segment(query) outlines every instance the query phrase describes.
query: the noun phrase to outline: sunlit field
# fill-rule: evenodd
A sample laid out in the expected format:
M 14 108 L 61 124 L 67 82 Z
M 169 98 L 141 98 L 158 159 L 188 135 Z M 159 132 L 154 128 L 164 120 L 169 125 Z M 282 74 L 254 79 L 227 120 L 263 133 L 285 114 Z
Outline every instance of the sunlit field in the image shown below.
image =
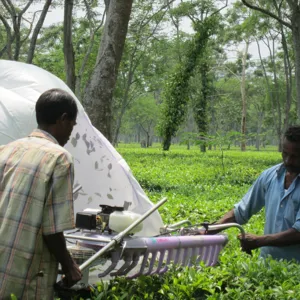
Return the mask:
M 281 162 L 281 156 L 274 146 L 258 152 L 254 148 L 243 153 L 237 147 L 229 151 L 213 150 L 202 154 L 196 146 L 187 151 L 185 146 L 172 146 L 170 152 L 163 152 L 158 144 L 148 149 L 142 148 L 137 144 L 120 144 L 117 149 L 131 167 L 133 173 L 151 200 L 156 202 L 163 197 L 168 197 L 168 202 L 163 206 L 159 210 L 165 224 L 173 223 L 188 218 L 193 224 L 205 221 L 214 222 L 226 212 L 233 207 L 234 203 L 240 200 L 251 184 L 264 169 Z M 242 252 L 236 237 L 238 232 L 235 228 L 226 231 L 229 237 L 229 242 L 219 256 L 219 265 L 215 267 L 196 266 L 192 268 L 180 269 L 174 268 L 162 276 L 151 276 L 141 277 L 135 280 L 127 280 L 120 277 L 108 283 L 100 283 L 94 292 L 93 299 L 277 299 L 300 299 L 300 286 L 299 282 L 300 266 L 295 263 L 288 263 L 284 261 L 275 261 L 271 259 L 264 261 L 258 258 L 259 251 L 254 251 L 252 257 Z M 244 226 L 246 231 L 259 234 L 263 233 L 264 216 L 263 212 L 253 217 L 248 224 Z

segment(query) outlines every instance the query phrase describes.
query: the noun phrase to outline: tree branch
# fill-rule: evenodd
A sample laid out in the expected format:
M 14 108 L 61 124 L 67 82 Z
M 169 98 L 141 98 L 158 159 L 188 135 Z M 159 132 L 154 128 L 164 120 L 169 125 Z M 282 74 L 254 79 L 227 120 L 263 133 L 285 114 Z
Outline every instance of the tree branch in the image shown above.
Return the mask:
M 141 28 L 145 27 L 154 17 L 164 9 L 170 7 L 168 6 L 176 0 L 171 0 L 161 7 L 160 8 L 160 9 L 153 14 L 144 24 L 141 24 Z
M 76 75 L 75 74 L 75 56 L 72 39 L 72 19 L 73 7 L 74 3 L 73 0 L 65 0 L 64 3 L 64 17 L 63 26 L 64 24 L 63 33 L 63 49 L 65 65 L 66 78 L 66 82 L 68 86 L 71 90 L 75 92 Z
M 12 2 L 6 2 L 6 0 L 1 0 L 2 3 L 6 9 L 9 13 L 9 14 L 13 15 L 14 13 L 14 8 L 11 3 Z
M 0 59 L 3 55 L 7 50 L 7 45 L 5 45 L 0 51 Z
M 177 30 L 178 32 L 179 22 L 177 17 L 177 20 L 175 21 L 172 13 L 169 14 L 173 23 Z M 168 3 L 168 9 L 171 10 L 170 3 Z
M 20 34 L 20 29 L 22 16 L 33 2 L 33 0 L 29 0 L 23 9 L 17 14 L 15 7 L 12 2 L 11 0 L 1 0 L 3 4 L 9 13 L 12 19 L 13 27 L 16 41 L 15 46 L 14 60 L 18 61 L 19 57 L 20 49 L 21 45 Z
M 0 14 L 0 19 L 4 25 L 6 30 L 7 38 L 7 43 L 3 49 L 1 50 L 1 54 L 0 58 L 3 55 L 6 50 L 7 52 L 9 60 L 10 59 L 12 58 L 11 49 L 12 37 L 11 33 L 11 29 L 8 23 L 4 17 Z
M 107 7 L 109 6 L 105 6 L 105 9 L 103 13 L 101 22 L 100 23 L 96 28 L 94 31 L 90 30 L 90 39 L 89 46 L 84 57 L 79 71 L 76 80 L 75 93 L 80 99 L 82 98 L 81 87 L 81 79 L 83 74 L 90 55 L 92 51 L 92 49 L 94 45 L 95 39 L 95 35 L 97 32 L 102 26 L 104 22 L 105 17 L 107 12 Z M 88 11 L 89 9 L 89 7 L 87 2 L 85 0 L 84 2 Z M 83 91 L 85 89 L 84 87 Z M 88 14 L 89 16 L 89 11 Z M 91 27 L 91 22 L 90 25 Z
M 32 21 L 27 20 L 25 17 L 22 17 L 22 19 L 26 21 L 28 24 L 29 22 L 29 27 L 27 35 L 21 40 L 21 45 L 27 40 L 31 33 L 33 26 L 36 14 L 37 13 L 41 11 L 38 11 L 34 12 L 34 13 Z
M 241 0 L 244 5 L 251 9 L 258 11 L 275 19 L 282 24 L 287 27 L 291 29 L 292 29 L 292 25 L 289 23 L 283 20 L 271 12 L 260 7 L 253 5 L 249 3 L 245 0 Z
M 27 59 L 27 63 L 29 63 L 31 64 L 33 60 L 36 43 L 39 33 L 42 27 L 47 14 L 50 6 L 52 2 L 52 0 L 46 0 L 42 12 L 38 21 L 35 27 L 31 38 L 28 54 Z M 33 25 L 33 20 L 32 23 Z
M 211 14 L 210 17 L 218 13 L 222 10 L 227 7 L 228 3 L 228 0 L 226 0 L 226 4 L 218 10 Z
M 19 18 L 23 17 L 22 16 L 27 10 L 31 4 L 32 4 L 33 0 L 32 0 L 28 1 L 28 2 L 24 8 L 23 8 L 19 14 Z

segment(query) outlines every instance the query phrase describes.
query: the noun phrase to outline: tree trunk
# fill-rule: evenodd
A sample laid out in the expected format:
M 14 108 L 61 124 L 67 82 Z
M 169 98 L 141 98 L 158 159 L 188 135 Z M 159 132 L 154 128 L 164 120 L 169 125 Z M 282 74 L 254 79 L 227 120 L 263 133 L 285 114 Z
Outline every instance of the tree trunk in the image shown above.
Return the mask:
M 5 27 L 6 31 L 7 38 L 6 39 L 6 44 L 4 48 L 3 48 L 1 52 L 1 56 L 0 57 L 7 51 L 8 59 L 12 59 L 11 45 L 13 41 L 11 31 L 10 25 L 9 24 L 5 18 L 5 17 L 0 14 L 0 19 Z
M 126 106 L 124 101 L 122 104 L 122 105 L 120 113 L 116 121 L 116 125 L 113 139 L 113 143 L 111 144 L 116 145 L 117 143 L 121 126 L 123 117 L 126 111 Z M 127 96 L 125 93 L 124 97 L 128 97 L 128 93 Z
M 249 40 L 246 40 L 246 46 L 244 54 L 243 52 L 242 63 L 242 73 L 241 88 L 242 108 L 242 112 L 241 131 L 242 136 L 241 145 L 241 151 L 245 151 L 246 149 L 246 137 L 245 139 L 246 131 L 246 123 L 247 107 L 246 88 L 246 67 L 247 59 L 249 44 Z
M 137 136 L 137 142 L 140 143 L 141 139 L 141 131 L 139 125 L 138 127 L 137 131 L 138 129 Z
M 18 24 L 18 22 L 19 18 L 17 16 L 13 16 L 13 26 L 15 37 L 15 49 L 13 59 L 18 62 L 20 50 L 21 45 L 20 30 L 20 24 Z
M 206 145 L 205 144 L 201 144 L 200 147 L 200 151 L 204 153 L 205 151 L 206 153 Z
M 211 97 L 210 104 L 211 120 L 210 124 L 211 128 L 211 135 L 216 135 L 217 130 L 216 113 L 215 104 L 216 100 L 215 102 L 216 97 L 213 94 Z M 209 150 L 211 150 L 212 147 L 211 146 Z
M 33 60 L 34 54 L 35 49 L 36 45 L 37 38 L 41 28 L 42 28 L 43 24 L 49 8 L 52 2 L 52 0 L 46 0 L 42 12 L 38 21 L 33 32 L 30 43 L 27 59 L 27 63 L 31 64 Z
M 264 112 L 258 110 L 257 119 L 258 121 L 256 135 L 256 148 L 258 152 L 260 149 L 261 140 L 260 137 L 262 127 L 264 116 Z
M 187 150 L 190 150 L 190 140 L 188 140 L 187 145 Z
M 118 0 L 111 0 L 109 4 L 104 30 L 102 36 L 95 67 L 90 80 L 88 83 L 83 100 L 90 118 L 94 126 L 103 133 L 104 136 L 110 141 L 112 141 L 112 123 L 113 119 L 112 110 L 112 99 L 117 77 L 118 70 L 122 55 L 125 42 L 132 5 L 133 0 L 122 1 Z
M 168 151 L 171 145 L 171 138 L 172 136 L 170 135 L 166 135 L 168 136 L 164 137 L 163 142 L 163 149 L 164 151 Z
M 262 7 L 257 6 L 247 2 L 246 0 L 242 0 L 243 4 L 250 8 L 261 12 L 275 19 L 282 24 L 292 30 L 293 41 L 295 58 L 295 75 L 296 83 L 297 105 L 297 116 L 300 120 L 300 6 L 298 0 L 287 0 L 288 5 L 290 9 L 290 13 L 288 17 L 290 19 L 290 23 L 285 21 L 286 20 L 281 19 L 281 15 L 277 16 L 271 12 L 267 10 Z M 274 3 L 278 11 L 278 6 L 275 0 Z
M 203 136 L 207 134 L 207 100 L 209 92 L 210 86 L 209 87 L 208 73 L 209 69 L 208 64 L 206 60 L 210 57 L 206 55 L 205 61 L 202 62 L 200 66 L 201 82 L 202 85 L 201 90 L 201 96 L 199 100 L 198 98 L 198 104 L 199 106 L 195 118 L 197 122 L 199 133 Z M 200 151 L 202 152 L 206 152 L 206 143 L 204 138 L 203 142 L 200 146 Z
M 274 98 L 279 96 L 277 92 L 275 97 L 272 91 L 271 88 L 269 81 L 269 79 L 265 66 L 265 64 L 262 58 L 260 49 L 259 42 L 257 41 L 259 57 L 260 57 L 260 61 L 263 69 L 264 75 L 266 81 L 268 92 L 270 98 L 272 109 L 273 123 L 274 121 L 275 128 L 278 138 L 279 144 L 278 146 L 278 150 L 281 151 L 281 137 L 280 139 L 281 133 L 281 116 L 280 110 L 279 108 L 279 113 L 277 118 L 275 114 L 278 101 L 277 103 Z M 268 47 L 270 55 L 270 56 L 273 66 L 273 70 L 274 82 L 276 88 L 277 79 L 276 70 L 274 62 L 273 55 L 271 49 L 268 44 Z M 274 45 L 274 41 L 273 39 L 273 43 Z
M 272 50 L 269 44 L 269 42 L 267 46 L 270 54 L 270 58 L 272 63 L 272 68 L 274 87 L 275 93 L 271 94 L 272 113 L 273 117 L 278 140 L 278 151 L 281 152 L 282 144 L 281 140 L 282 124 L 281 105 L 279 97 L 280 89 L 278 80 L 277 69 L 275 58 L 275 49 L 276 37 L 272 36 Z
M 286 81 L 286 93 L 285 112 L 283 128 L 283 133 L 285 132 L 289 125 L 289 117 L 292 100 L 292 69 L 290 61 L 289 56 L 288 48 L 286 39 L 283 26 L 284 25 L 280 24 L 281 26 L 282 42 L 282 46 L 284 53 L 284 65 Z M 281 143 L 283 143 L 283 135 L 282 133 L 281 139 Z
M 63 43 L 64 59 L 65 63 L 66 81 L 67 84 L 72 91 L 75 92 L 76 77 L 75 74 L 75 64 L 74 51 L 72 41 L 72 16 L 73 4 L 73 0 L 65 0 L 64 9 L 64 36 L 63 40 L 64 44 Z
M 148 132 L 146 132 L 146 139 L 147 137 L 146 143 L 146 147 L 149 148 L 150 146 L 150 133 Z
M 186 55 L 186 62 L 181 64 L 172 77 L 172 81 L 166 89 L 165 94 L 165 108 L 163 113 L 166 120 L 161 126 L 160 133 L 163 138 L 163 150 L 167 151 L 170 148 L 172 136 L 175 136 L 178 128 L 184 119 L 186 111 L 187 100 L 187 93 L 189 80 L 197 64 L 197 60 L 203 57 L 208 42 L 210 37 L 213 33 L 215 28 L 215 23 L 212 23 L 212 18 L 208 17 L 201 23 L 201 26 L 197 26 L 197 34 L 195 34 L 195 38 L 192 45 L 189 49 Z
M 76 77 L 75 90 L 75 94 L 80 101 L 82 101 L 81 100 L 83 96 L 84 88 L 82 88 L 82 79 L 83 75 L 94 45 L 95 41 L 95 36 L 97 32 L 102 26 L 103 25 L 106 14 L 107 9 L 104 10 L 100 24 L 95 28 L 93 29 L 92 15 L 91 8 L 88 2 L 85 0 L 84 3 L 86 7 L 88 20 L 89 20 L 90 34 L 90 38 L 88 44 L 88 48 L 85 54 L 80 68 Z
M 294 9 L 292 13 L 291 21 L 292 25 L 292 32 L 294 48 L 295 62 L 295 71 L 296 85 L 297 105 L 297 116 L 299 121 L 300 119 L 300 14 L 299 7 L 296 8 L 298 9 Z
M 33 0 L 29 0 L 26 4 L 24 8 L 17 14 L 17 11 L 14 5 L 11 1 L 7 1 L 8 5 L 3 5 L 10 8 L 7 9 L 11 15 L 14 32 L 15 40 L 15 47 L 14 60 L 16 61 L 20 60 L 19 59 L 21 44 L 21 37 L 20 33 L 21 23 L 23 15 L 27 10 L 30 6 L 32 4 Z
M 113 145 L 117 142 L 120 129 L 122 124 L 122 120 L 128 106 L 130 102 L 129 96 L 129 92 L 133 81 L 133 77 L 134 71 L 136 68 L 135 66 L 133 69 L 133 62 L 131 59 L 130 64 L 130 66 L 127 79 L 126 82 L 124 96 L 122 97 L 121 110 L 118 118 L 117 119 L 116 126 L 113 139 Z
M 272 58 L 273 70 L 273 74 L 275 90 L 275 95 L 274 99 L 275 105 L 277 111 L 278 125 L 277 129 L 278 143 L 278 151 L 281 152 L 282 146 L 281 136 L 282 132 L 282 124 L 281 105 L 279 97 L 280 93 L 279 81 L 278 83 L 277 69 L 276 62 L 274 57 L 275 49 L 275 42 L 273 39 L 273 53 Z

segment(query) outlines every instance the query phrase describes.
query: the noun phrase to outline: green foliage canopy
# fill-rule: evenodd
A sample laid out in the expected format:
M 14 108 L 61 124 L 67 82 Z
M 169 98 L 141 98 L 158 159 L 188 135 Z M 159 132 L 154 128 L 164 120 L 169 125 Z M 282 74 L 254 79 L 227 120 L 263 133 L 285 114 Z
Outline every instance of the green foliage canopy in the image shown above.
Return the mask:
M 164 93 L 165 99 L 163 110 L 163 119 L 160 126 L 160 132 L 163 138 L 163 150 L 169 150 L 171 139 L 176 133 L 185 116 L 188 98 L 188 92 L 189 80 L 195 68 L 198 58 L 204 54 L 206 45 L 209 39 L 214 33 L 217 24 L 217 20 L 215 16 L 206 18 L 203 22 L 197 22 L 195 25 L 196 34 L 186 55 L 186 61 L 178 66 L 175 72 L 166 83 L 166 88 Z

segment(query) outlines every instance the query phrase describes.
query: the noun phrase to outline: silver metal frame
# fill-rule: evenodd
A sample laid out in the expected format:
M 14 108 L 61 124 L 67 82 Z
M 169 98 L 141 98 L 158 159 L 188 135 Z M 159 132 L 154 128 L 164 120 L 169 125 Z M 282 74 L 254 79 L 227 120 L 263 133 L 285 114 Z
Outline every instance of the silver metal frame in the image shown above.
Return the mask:
M 164 198 L 161 200 L 134 222 L 123 231 L 114 237 L 110 240 L 105 238 L 101 239 L 88 237 L 79 237 L 75 235 L 71 235 L 65 234 L 65 238 L 70 239 L 77 239 L 91 241 L 95 241 L 102 242 L 100 241 L 108 242 L 108 244 L 106 245 L 81 265 L 80 264 L 79 269 L 82 271 L 88 267 L 96 260 L 107 251 L 108 251 L 116 245 L 120 243 L 124 237 L 125 236 L 129 233 L 138 225 L 145 219 L 149 216 L 168 200 L 166 199 L 168 198 Z
M 227 223 L 225 224 L 218 224 L 208 225 L 208 232 L 211 231 L 217 230 L 221 230 L 230 228 L 235 227 L 239 229 L 241 233 L 243 240 L 245 237 L 245 232 L 244 228 L 240 225 L 236 223 Z

